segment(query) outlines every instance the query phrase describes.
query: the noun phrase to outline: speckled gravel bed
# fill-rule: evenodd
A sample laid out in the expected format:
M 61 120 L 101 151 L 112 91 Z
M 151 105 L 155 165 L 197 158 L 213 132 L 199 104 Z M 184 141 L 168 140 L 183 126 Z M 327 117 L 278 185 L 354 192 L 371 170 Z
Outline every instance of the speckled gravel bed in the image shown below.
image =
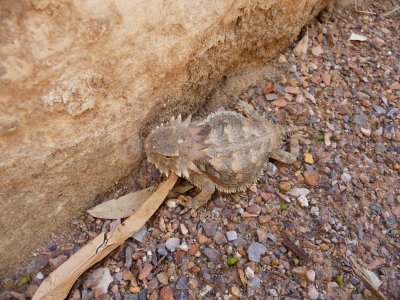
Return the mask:
M 294 54 L 292 46 L 273 62 L 283 71 L 278 78 L 271 78 L 261 86 L 252 86 L 238 97 L 248 102 L 280 124 L 306 126 L 311 144 L 303 149 L 297 163 L 287 165 L 271 160 L 262 179 L 246 192 L 230 195 L 216 193 L 206 206 L 197 211 L 180 215 L 181 208 L 175 203 L 179 194 L 171 192 L 169 198 L 142 230 L 102 261 L 94 266 L 77 281 L 70 294 L 70 299 L 290 299 L 367 299 L 373 296 L 372 290 L 352 272 L 348 257 L 352 256 L 376 274 L 382 283 L 380 289 L 388 299 L 400 299 L 400 116 L 400 60 L 399 17 L 395 14 L 384 17 L 376 14 L 357 13 L 351 10 L 341 13 L 322 13 L 308 28 L 309 43 L 307 54 Z M 105 221 L 86 215 L 75 221 L 69 239 L 57 239 L 25 266 L 15 272 L 15 277 L 3 279 L 1 299 L 23 299 L 32 295 L 43 278 L 93 237 L 118 225 L 120 221 Z M 149 164 L 145 162 L 134 183 L 117 186 L 106 196 L 110 198 L 162 181 L 162 176 Z M 369 6 L 374 13 L 382 13 L 391 9 L 390 3 L 380 2 Z M 366 41 L 348 41 L 352 32 L 367 37 Z M 196 194 L 194 188 L 186 194 Z

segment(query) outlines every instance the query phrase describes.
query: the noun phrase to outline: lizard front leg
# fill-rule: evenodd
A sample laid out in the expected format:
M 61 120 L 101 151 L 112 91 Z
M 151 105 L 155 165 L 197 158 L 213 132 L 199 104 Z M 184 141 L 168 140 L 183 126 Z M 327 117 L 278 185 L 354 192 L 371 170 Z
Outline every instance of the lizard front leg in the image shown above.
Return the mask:
M 182 199 L 178 199 L 178 203 L 186 207 L 186 211 L 190 209 L 197 209 L 202 206 L 206 204 L 210 199 L 215 190 L 215 183 L 210 179 L 204 175 L 192 173 L 190 176 L 189 181 L 202 191 L 193 198 L 185 197 Z

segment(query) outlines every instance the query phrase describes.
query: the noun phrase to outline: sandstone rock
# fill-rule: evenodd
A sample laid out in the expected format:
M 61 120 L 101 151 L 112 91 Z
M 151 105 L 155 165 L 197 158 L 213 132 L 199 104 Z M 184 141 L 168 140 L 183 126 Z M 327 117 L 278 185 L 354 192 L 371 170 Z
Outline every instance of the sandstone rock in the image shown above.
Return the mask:
M 303 26 L 327 4 L 327 0 L 278 1 L 274 0 L 228 1 L 181 1 L 166 2 L 158 0 L 146 4 L 145 8 L 131 1 L 26 1 L 0 3 L 0 12 L 5 16 L 1 28 L 0 100 L 3 108 L 0 112 L 0 191 L 1 198 L 0 226 L 0 273 L 10 269 L 26 254 L 30 253 L 53 233 L 61 233 L 69 222 L 90 206 L 95 196 L 106 191 L 118 180 L 136 170 L 143 157 L 141 141 L 153 125 L 180 113 L 187 115 L 203 104 L 206 98 L 225 75 L 245 67 L 259 65 L 275 56 L 295 38 Z

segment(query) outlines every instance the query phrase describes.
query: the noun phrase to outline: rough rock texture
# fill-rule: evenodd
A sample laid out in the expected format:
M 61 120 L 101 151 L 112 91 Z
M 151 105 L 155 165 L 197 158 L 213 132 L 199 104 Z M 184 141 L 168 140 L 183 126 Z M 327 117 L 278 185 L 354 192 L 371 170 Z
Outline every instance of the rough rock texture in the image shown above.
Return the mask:
M 0 2 L 0 16 L 2 23 L 0 29 L 0 177 L 0 272 L 8 270 L 24 255 L 29 255 L 51 232 L 58 233 L 71 218 L 89 206 L 96 195 L 103 192 L 117 180 L 135 169 L 142 157 L 142 135 L 155 118 L 167 118 L 178 112 L 189 112 L 200 106 L 225 74 L 240 68 L 264 63 L 291 42 L 298 34 L 302 26 L 327 4 L 325 0 L 269 1 L 154 1 L 150 4 L 137 1 L 54 1 L 48 0 L 6 1 Z

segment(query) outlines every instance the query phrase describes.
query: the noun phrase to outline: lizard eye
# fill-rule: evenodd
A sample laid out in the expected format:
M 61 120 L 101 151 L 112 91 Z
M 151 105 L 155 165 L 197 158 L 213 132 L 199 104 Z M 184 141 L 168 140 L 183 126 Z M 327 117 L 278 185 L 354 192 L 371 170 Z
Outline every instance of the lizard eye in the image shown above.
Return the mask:
M 170 159 L 172 157 L 170 156 L 165 156 L 166 159 Z

